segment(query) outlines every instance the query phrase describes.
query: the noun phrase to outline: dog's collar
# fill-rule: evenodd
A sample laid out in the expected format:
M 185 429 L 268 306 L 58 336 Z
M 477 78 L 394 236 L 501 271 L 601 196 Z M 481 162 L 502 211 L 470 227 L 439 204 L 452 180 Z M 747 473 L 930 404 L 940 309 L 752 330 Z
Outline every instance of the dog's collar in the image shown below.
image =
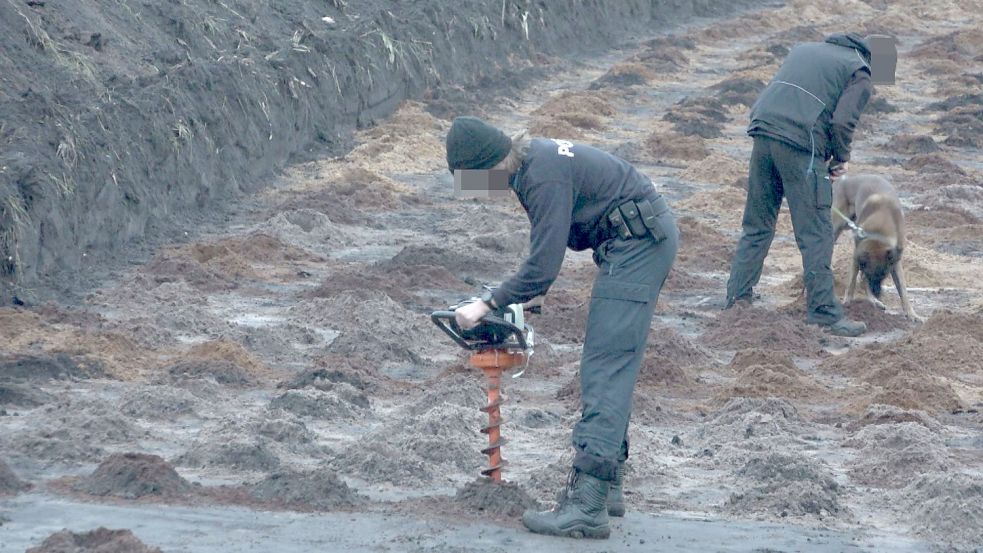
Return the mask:
M 874 237 L 873 234 L 866 231 L 860 226 L 856 224 L 853 220 L 846 216 L 835 207 L 831 207 L 832 211 L 843 219 L 853 232 L 857 241 L 872 237 Z

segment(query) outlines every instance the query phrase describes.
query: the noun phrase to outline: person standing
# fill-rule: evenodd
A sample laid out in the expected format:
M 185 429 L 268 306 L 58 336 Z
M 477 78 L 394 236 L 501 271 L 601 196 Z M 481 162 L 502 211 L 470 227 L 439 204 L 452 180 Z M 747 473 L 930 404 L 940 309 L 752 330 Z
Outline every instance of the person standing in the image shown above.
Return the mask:
M 802 43 L 792 48 L 775 76 L 752 106 L 747 134 L 753 137 L 746 202 L 742 224 L 743 230 L 736 249 L 727 286 L 727 309 L 739 302 L 753 302 L 753 287 L 759 282 L 764 261 L 775 233 L 775 226 L 783 197 L 787 199 L 797 244 L 802 257 L 804 282 L 807 299 L 806 322 L 823 326 L 836 335 L 856 337 L 866 332 L 866 324 L 845 318 L 843 308 L 835 294 L 831 264 L 834 240 L 831 213 L 833 180 L 846 173 L 855 128 L 873 90 L 870 77 L 871 52 L 864 39 L 855 34 L 834 34 L 819 42 Z

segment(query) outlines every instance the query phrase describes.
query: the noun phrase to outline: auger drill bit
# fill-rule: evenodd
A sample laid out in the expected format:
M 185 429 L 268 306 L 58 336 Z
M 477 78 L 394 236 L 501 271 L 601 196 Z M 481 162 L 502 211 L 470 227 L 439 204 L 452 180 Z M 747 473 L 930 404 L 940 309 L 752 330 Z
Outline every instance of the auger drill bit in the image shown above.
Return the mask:
M 482 370 L 486 379 L 487 395 L 488 403 L 480 410 L 488 414 L 489 420 L 488 425 L 482 428 L 481 432 L 489 436 L 489 446 L 481 451 L 489 457 L 489 467 L 480 473 L 484 476 L 489 477 L 492 481 L 500 482 L 502 468 L 507 464 L 501 454 L 501 448 L 505 441 L 501 434 L 501 426 L 504 421 L 501 416 L 500 407 L 505 401 L 501 393 L 501 382 L 503 372 L 523 364 L 525 359 L 524 353 L 515 353 L 500 349 L 486 349 L 471 355 L 471 363 Z

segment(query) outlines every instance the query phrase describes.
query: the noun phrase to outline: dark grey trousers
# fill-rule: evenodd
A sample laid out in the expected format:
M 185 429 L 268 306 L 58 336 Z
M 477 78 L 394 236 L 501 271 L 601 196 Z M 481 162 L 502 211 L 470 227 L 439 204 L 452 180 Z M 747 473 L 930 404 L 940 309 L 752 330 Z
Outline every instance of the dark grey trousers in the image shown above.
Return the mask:
M 834 240 L 831 218 L 832 186 L 827 176 L 827 164 L 820 158 L 811 159 L 809 152 L 770 138 L 755 136 L 751 155 L 747 199 L 743 217 L 743 232 L 737 246 L 727 287 L 727 305 L 752 296 L 754 287 L 760 279 L 763 265 L 775 233 L 775 227 L 783 196 L 787 198 L 796 240 L 802 259 L 807 300 L 807 322 L 830 325 L 843 317 L 843 308 L 835 294 L 831 262 Z
M 572 440 L 576 452 L 574 467 L 603 480 L 614 480 L 618 462 L 628 458 L 628 441 L 627 432 L 634 390 L 658 296 L 676 256 L 679 233 L 671 212 L 667 212 L 658 218 L 668 238 L 658 242 L 651 238 L 624 240 L 617 238 L 606 241 L 594 251 L 594 260 L 599 269 L 592 292 L 580 369 L 582 416 L 574 428 Z

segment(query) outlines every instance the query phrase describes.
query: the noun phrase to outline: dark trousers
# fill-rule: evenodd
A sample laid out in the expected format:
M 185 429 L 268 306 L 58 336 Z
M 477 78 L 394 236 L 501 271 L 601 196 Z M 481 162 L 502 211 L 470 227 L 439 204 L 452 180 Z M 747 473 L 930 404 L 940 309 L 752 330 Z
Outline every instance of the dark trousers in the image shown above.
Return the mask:
M 634 390 L 658 296 L 675 258 L 679 233 L 671 212 L 666 212 L 658 218 L 667 238 L 658 242 L 652 237 L 626 240 L 615 238 L 602 243 L 594 252 L 594 260 L 599 268 L 592 292 L 580 369 L 582 416 L 574 428 L 572 440 L 576 452 L 574 467 L 603 480 L 614 480 L 618 462 L 628 458 L 628 441 L 627 432 Z
M 843 308 L 835 294 L 831 262 L 834 240 L 831 218 L 832 186 L 827 174 L 827 164 L 821 159 L 812 157 L 809 152 L 770 138 L 755 136 L 751 155 L 747 198 L 743 219 L 743 231 L 736 250 L 727 287 L 727 306 L 740 299 L 750 298 L 760 278 L 764 261 L 774 236 L 776 223 L 783 197 L 787 198 L 796 241 L 802 257 L 807 303 L 807 322 L 830 325 L 843 317 Z

